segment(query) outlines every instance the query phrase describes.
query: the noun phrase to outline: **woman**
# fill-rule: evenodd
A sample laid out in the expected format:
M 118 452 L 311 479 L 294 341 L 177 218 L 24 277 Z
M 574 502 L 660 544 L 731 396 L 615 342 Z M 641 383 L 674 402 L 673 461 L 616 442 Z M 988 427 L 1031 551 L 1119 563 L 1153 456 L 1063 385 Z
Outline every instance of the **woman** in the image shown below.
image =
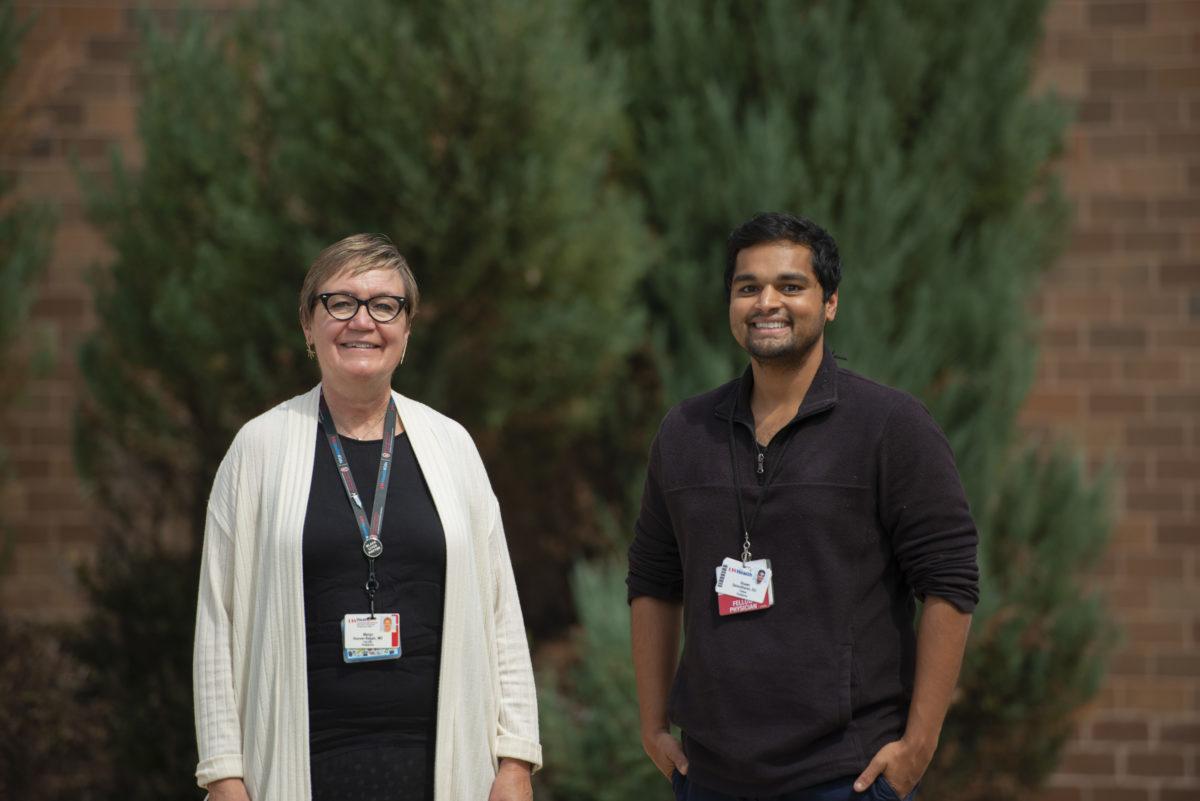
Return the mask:
M 248 422 L 236 437 L 218 471 L 210 498 L 203 551 L 195 642 L 194 685 L 199 757 L 197 779 L 214 800 L 290 801 L 305 799 L 500 801 L 532 798 L 530 772 L 541 764 L 534 686 L 527 642 L 498 507 L 476 448 L 461 425 L 391 390 L 391 376 L 404 357 L 420 295 L 407 262 L 384 236 L 360 234 L 331 245 L 316 258 L 301 289 L 300 321 L 310 352 L 320 366 L 321 384 Z

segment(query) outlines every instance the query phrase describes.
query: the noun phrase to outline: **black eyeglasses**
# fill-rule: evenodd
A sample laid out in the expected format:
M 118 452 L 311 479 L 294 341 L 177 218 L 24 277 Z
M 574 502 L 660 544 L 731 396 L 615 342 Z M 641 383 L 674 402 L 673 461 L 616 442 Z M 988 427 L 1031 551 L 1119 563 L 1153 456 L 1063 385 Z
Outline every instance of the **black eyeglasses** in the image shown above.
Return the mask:
M 369 316 L 378 323 L 386 323 L 395 319 L 408 306 L 408 299 L 402 296 L 386 295 L 375 296 L 364 300 L 345 293 L 323 293 L 318 296 L 322 304 L 332 318 L 343 321 L 353 319 L 361 306 L 366 306 Z

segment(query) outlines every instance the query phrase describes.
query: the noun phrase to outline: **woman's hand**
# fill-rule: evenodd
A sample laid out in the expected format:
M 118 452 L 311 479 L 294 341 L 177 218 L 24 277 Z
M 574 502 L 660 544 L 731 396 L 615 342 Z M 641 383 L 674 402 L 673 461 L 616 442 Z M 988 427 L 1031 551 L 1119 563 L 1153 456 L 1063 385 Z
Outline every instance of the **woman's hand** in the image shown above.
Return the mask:
M 533 797 L 531 779 L 532 767 L 528 762 L 510 758 L 502 758 L 499 765 L 499 769 L 493 783 L 488 801 L 532 801 Z
M 210 801 L 250 801 L 243 780 L 239 778 L 227 778 L 212 782 L 207 787 Z

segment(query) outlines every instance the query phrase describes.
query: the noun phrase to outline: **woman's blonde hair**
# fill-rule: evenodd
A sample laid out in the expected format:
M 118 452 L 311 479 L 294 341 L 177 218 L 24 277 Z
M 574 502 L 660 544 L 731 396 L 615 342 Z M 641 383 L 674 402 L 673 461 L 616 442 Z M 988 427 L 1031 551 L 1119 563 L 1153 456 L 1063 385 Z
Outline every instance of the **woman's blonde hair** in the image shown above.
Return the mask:
M 324 249 L 314 260 L 303 282 L 300 293 L 300 317 L 303 326 L 311 325 L 313 311 L 318 301 L 318 289 L 327 281 L 345 271 L 355 275 L 374 270 L 393 270 L 400 276 L 405 286 L 406 308 L 410 325 L 417 311 L 419 303 L 419 291 L 416 280 L 407 262 L 389 238 L 382 234 L 361 233 L 346 237 Z

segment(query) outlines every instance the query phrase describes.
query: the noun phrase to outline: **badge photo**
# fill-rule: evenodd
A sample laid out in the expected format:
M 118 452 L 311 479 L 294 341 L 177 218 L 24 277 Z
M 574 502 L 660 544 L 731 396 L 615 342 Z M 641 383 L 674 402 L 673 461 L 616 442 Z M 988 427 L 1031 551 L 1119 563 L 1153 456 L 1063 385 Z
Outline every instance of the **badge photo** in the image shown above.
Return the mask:
M 342 622 L 344 661 L 349 663 L 390 659 L 398 659 L 401 655 L 400 618 L 399 613 L 381 613 L 373 614 L 346 614 Z
M 739 560 L 727 557 L 716 570 L 716 583 L 714 588 L 717 598 L 719 614 L 723 616 L 765 609 L 773 605 L 773 572 L 770 565 L 770 560 L 762 559 L 744 563 Z

